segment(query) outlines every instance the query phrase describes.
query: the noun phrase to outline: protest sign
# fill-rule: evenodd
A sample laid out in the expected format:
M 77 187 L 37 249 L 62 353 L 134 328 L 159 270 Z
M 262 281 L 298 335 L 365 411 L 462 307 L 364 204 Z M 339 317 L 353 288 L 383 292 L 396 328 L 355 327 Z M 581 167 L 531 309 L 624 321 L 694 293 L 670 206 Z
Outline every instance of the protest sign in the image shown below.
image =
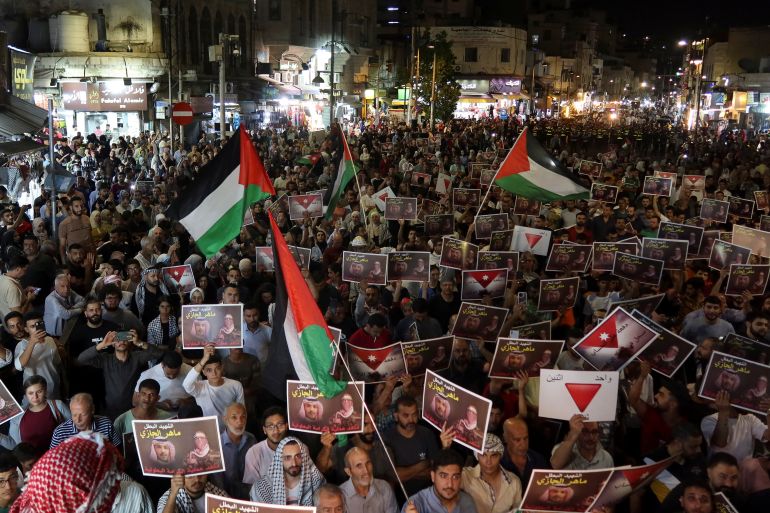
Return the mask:
M 570 371 L 550 369 L 541 369 L 540 377 L 539 416 L 545 418 L 568 420 L 575 414 L 581 414 L 589 421 L 601 422 L 606 421 L 614 421 L 616 417 L 619 376 L 617 371 L 598 372 L 592 371 Z
M 669 378 L 670 379 L 698 346 L 664 328 L 639 311 L 634 309 L 632 316 L 659 335 L 656 339 L 637 355 L 637 359 L 648 363 L 653 370 Z
M 360 282 L 365 281 L 370 284 L 375 285 L 385 285 L 387 282 L 387 255 L 343 251 L 342 268 L 342 280 L 350 282 Z
M 426 252 L 418 252 L 396 251 L 387 254 L 387 281 L 405 281 L 427 282 L 430 278 L 430 253 Z
M 369 383 L 383 382 L 392 377 L 402 376 L 406 371 L 406 365 L 400 343 L 395 343 L 384 347 L 373 349 L 359 347 L 347 342 L 346 347 L 347 351 L 346 356 L 351 375 L 354 380 Z
M 442 251 L 440 261 L 440 266 L 461 270 L 469 270 L 476 269 L 478 249 L 478 246 L 465 241 L 448 237 L 443 238 Z
M 613 469 L 599 470 L 544 470 L 534 469 L 520 505 L 521 511 L 566 513 L 573 512 L 580 513 L 591 511 L 591 507 L 606 485 Z
M 579 277 L 570 277 L 572 278 L 550 279 L 546 279 L 540 280 L 539 285 L 540 285 L 537 310 L 542 312 L 547 311 L 555 311 L 564 308 L 571 308 L 576 302 L 579 291 Z
M 591 260 L 592 245 L 568 244 L 556 244 L 552 246 L 545 270 L 551 272 L 565 272 L 586 273 Z
M 507 309 L 466 302 L 462 302 L 455 322 L 450 333 L 456 337 L 473 339 L 475 340 L 479 338 L 490 341 L 496 341 L 508 312 Z
M 525 371 L 531 377 L 539 376 L 542 368 L 552 369 L 563 348 L 564 341 L 542 340 L 528 340 L 509 338 L 499 338 L 491 364 L 489 374 L 490 378 L 514 378 L 518 372 Z
M 454 341 L 454 336 L 446 336 L 432 339 L 418 340 L 401 343 L 406 365 L 406 372 L 411 376 L 417 376 L 425 374 L 426 370 L 430 370 L 437 372 L 441 371 L 449 367 Z
M 760 402 L 768 396 L 768 382 L 770 378 L 770 367 L 765 365 L 742 358 L 726 354 L 718 351 L 714 351 L 706 368 L 698 395 L 707 399 L 714 400 L 718 392 L 723 391 L 729 394 L 730 404 L 738 408 L 747 410 L 762 416 L 766 415 L 767 411 L 761 408 Z
M 182 305 L 182 325 L 181 329 L 182 345 L 183 349 L 199 349 L 209 345 L 213 345 L 218 348 L 243 348 L 243 304 L 227 304 L 193 305 Z
M 315 193 L 311 194 L 307 194 L 291 196 L 288 197 L 289 214 L 291 220 L 301 220 L 306 217 L 315 218 L 323 216 L 323 197 L 321 193 Z
M 363 431 L 363 407 L 362 396 L 365 385 L 361 382 L 349 382 L 344 391 L 333 397 L 327 397 L 320 391 L 315 383 L 287 380 L 287 408 L 289 428 L 292 431 L 315 433 L 331 432 L 337 434 L 358 433 Z
M 482 270 L 462 271 L 462 283 L 461 300 L 480 300 L 486 297 L 494 299 L 505 296 L 508 273 L 508 269 L 486 269 Z
M 163 280 L 171 293 L 188 293 L 197 286 L 191 265 L 187 264 L 185 265 L 181 265 L 166 267 L 162 268 Z

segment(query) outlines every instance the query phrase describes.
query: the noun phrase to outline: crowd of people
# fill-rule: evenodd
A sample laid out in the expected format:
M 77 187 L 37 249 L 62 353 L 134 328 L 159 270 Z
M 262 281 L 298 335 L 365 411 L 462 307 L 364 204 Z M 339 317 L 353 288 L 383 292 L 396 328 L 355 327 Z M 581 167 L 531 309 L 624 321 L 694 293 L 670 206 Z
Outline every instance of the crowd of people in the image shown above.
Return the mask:
M 390 187 L 396 197 L 417 198 L 418 207 L 453 217 L 450 236 L 489 249 L 490 240 L 476 238 L 476 215 L 505 214 L 508 227 L 525 226 L 552 232 L 551 243 L 587 244 L 657 237 L 660 222 L 686 224 L 728 234 L 738 225 L 757 229 L 770 209 L 757 204 L 751 217 L 729 214 L 722 222 L 699 218 L 703 199 L 754 198 L 754 192 L 770 190 L 768 140 L 741 131 L 685 130 L 651 111 L 633 120 L 457 120 L 435 127 L 399 124 L 352 128 L 345 134 L 358 172 L 334 210 L 324 217 L 292 219 L 280 198 L 332 188 L 342 154 L 341 127 L 335 127 L 321 140 L 301 128 L 255 130 L 249 133 L 278 195 L 253 206 L 239 235 L 212 258 L 204 258 L 183 226 L 164 212 L 200 174 L 218 172 L 209 165 L 226 142 L 201 139 L 193 145 L 172 144 L 163 134 L 144 133 L 137 137 L 77 136 L 56 141 L 55 160 L 75 176 L 70 189 L 57 192 L 55 218 L 49 190 L 28 205 L 16 202 L 39 177 L 43 156 L 27 155 L 6 163 L 20 172 L 11 192 L 0 185 L 0 249 L 4 270 L 0 280 L 0 316 L 3 321 L 0 378 L 23 412 L 0 426 L 0 511 L 204 513 L 206 493 L 279 505 L 315 506 L 320 513 L 509 513 L 519 508 L 534 469 L 596 470 L 674 458 L 665 476 L 604 511 L 715 513 L 715 493 L 724 492 L 739 513 L 764 512 L 763 500 L 769 496 L 770 393 L 755 390 L 758 413 L 735 408 L 727 385 L 710 401 L 697 394 L 711 355 L 732 332 L 770 351 L 770 299 L 763 293 L 724 294 L 729 270 L 710 267 L 708 250 L 692 250 L 680 270 L 665 269 L 657 286 L 620 278 L 607 271 L 545 272 L 548 255 L 522 251 L 511 266 L 504 296 L 477 302 L 507 309 L 501 333 L 538 323 L 549 323 L 549 339 L 567 342 L 554 367 L 564 370 L 593 370 L 572 348 L 612 311 L 610 304 L 663 294 L 650 320 L 697 346 L 670 379 L 652 370 L 650 364 L 633 359 L 622 371 L 615 422 L 594 422 L 578 414 L 561 423 L 539 416 L 539 379 L 517 371 L 514 378 L 489 378 L 494 341 L 456 337 L 441 377 L 492 402 L 483 451 L 474 453 L 453 442 L 453 429 L 436 430 L 421 420 L 424 376 L 405 374 L 365 385 L 364 432 L 342 436 L 293 432 L 287 423 L 286 368 L 271 363 L 274 324 L 275 276 L 257 262 L 257 248 L 272 245 L 269 211 L 289 244 L 311 251 L 304 278 L 329 326 L 341 331 L 341 341 L 376 350 L 396 342 L 442 337 L 451 332 L 461 304 L 461 272 L 440 266 L 443 236 L 427 235 L 423 221 L 386 220 L 377 194 Z M 225 472 L 167 478 L 145 476 L 127 441 L 134 421 L 202 417 L 219 417 Z M 479 169 L 498 167 L 524 127 L 587 189 L 593 182 L 619 187 L 614 203 L 588 199 L 545 202 L 528 214 L 514 214 L 515 193 L 482 183 Z M 181 337 L 182 304 L 243 304 L 242 349 L 183 349 Z M 385 254 L 395 251 L 429 252 L 429 281 L 372 283 L 370 275 L 343 281 L 342 252 Z M 575 304 L 552 311 L 537 310 L 541 279 L 579 276 Z M 161 268 L 189 263 L 197 286 L 187 294 L 170 291 Z M 643 195 L 646 175 L 673 176 L 671 195 Z M 483 204 L 457 207 L 452 200 L 452 189 L 480 189 Z M 703 174 L 704 188 L 696 192 L 683 177 Z M 583 161 L 600 164 L 592 177 L 579 173 Z M 159 439 L 153 455 L 168 459 L 170 449 Z M 760 265 L 769 255 L 752 252 L 749 263 Z M 551 508 L 567 495 L 554 488 Z

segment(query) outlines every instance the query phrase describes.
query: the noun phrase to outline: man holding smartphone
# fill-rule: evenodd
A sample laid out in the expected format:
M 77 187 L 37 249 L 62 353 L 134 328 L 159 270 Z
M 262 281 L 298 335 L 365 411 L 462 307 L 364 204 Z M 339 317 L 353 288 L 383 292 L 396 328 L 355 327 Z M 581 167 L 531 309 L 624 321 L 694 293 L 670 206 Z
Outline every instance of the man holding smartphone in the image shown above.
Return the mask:
M 44 377 L 48 383 L 47 395 L 50 400 L 61 399 L 64 395 L 61 390 L 61 378 L 63 371 L 62 361 L 60 353 L 61 348 L 46 332 L 42 314 L 35 312 L 29 312 L 23 316 L 28 336 L 17 344 L 14 353 L 14 361 L 16 369 L 23 372 L 23 379 L 26 380 L 35 374 Z

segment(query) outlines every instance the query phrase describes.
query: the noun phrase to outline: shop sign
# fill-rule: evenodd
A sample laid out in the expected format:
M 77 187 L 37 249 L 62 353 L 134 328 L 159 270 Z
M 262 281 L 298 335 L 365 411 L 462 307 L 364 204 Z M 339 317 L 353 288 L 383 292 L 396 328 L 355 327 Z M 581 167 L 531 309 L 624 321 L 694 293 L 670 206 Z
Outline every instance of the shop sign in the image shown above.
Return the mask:
M 140 83 L 126 86 L 119 82 L 100 82 L 96 83 L 62 83 L 62 101 L 64 109 L 89 112 L 142 111 L 147 110 L 147 91 L 146 84 Z
M 517 94 L 521 92 L 521 79 L 510 77 L 504 77 L 500 78 L 494 78 L 490 80 L 489 89 L 489 93 L 500 94 Z
M 486 94 L 489 90 L 489 80 L 483 79 L 460 79 L 457 81 L 463 92 L 470 92 L 481 93 Z
M 34 91 L 33 84 L 36 56 L 32 54 L 20 51 L 14 49 L 10 49 L 11 69 L 12 95 L 30 103 L 34 103 Z
M 192 108 L 193 113 L 195 114 L 212 113 L 214 105 L 213 96 L 191 96 L 189 102 Z

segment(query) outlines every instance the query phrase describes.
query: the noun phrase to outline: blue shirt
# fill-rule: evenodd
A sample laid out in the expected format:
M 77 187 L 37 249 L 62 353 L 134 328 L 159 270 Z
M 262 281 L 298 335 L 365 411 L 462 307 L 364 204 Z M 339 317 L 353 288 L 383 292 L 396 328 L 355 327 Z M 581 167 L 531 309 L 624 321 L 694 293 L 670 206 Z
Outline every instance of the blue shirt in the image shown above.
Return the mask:
M 242 482 L 245 468 L 245 460 L 246 454 L 251 447 L 256 444 L 256 439 L 254 435 L 245 431 L 238 445 L 233 442 L 228 434 L 227 429 L 220 434 L 225 470 L 223 474 L 223 487 L 231 496 L 240 498 L 247 497 L 247 493 L 248 487 L 243 488 Z M 215 479 L 215 484 L 220 485 L 218 484 Z
M 420 491 L 409 498 L 402 508 L 401 513 L 405 513 L 409 501 L 413 502 L 419 513 L 477 513 L 476 507 L 474 502 L 470 495 L 463 491 L 459 491 L 459 499 L 454 509 L 450 512 L 445 508 L 435 490 L 435 486 L 431 486 Z
M 91 431 L 99 432 L 116 447 L 120 447 L 122 444 L 121 434 L 119 434 L 114 430 L 112 421 L 107 417 L 99 415 L 95 415 L 92 422 Z M 74 424 L 73 420 L 69 419 L 57 426 L 53 433 L 50 448 L 52 449 L 71 437 L 76 435 L 80 432 Z
M 550 469 L 550 464 L 542 455 L 530 449 L 527 452 L 527 462 L 523 471 L 519 471 L 518 467 L 513 463 L 509 456 L 507 451 L 503 453 L 503 456 L 501 460 L 501 466 L 505 469 L 514 473 L 520 479 L 522 486 L 525 490 L 529 483 L 532 472 L 535 469 Z
M 243 351 L 258 358 L 263 367 L 267 363 L 269 346 L 272 332 L 272 328 L 261 325 L 254 331 L 249 330 L 246 323 L 244 321 L 242 330 L 243 336 Z

